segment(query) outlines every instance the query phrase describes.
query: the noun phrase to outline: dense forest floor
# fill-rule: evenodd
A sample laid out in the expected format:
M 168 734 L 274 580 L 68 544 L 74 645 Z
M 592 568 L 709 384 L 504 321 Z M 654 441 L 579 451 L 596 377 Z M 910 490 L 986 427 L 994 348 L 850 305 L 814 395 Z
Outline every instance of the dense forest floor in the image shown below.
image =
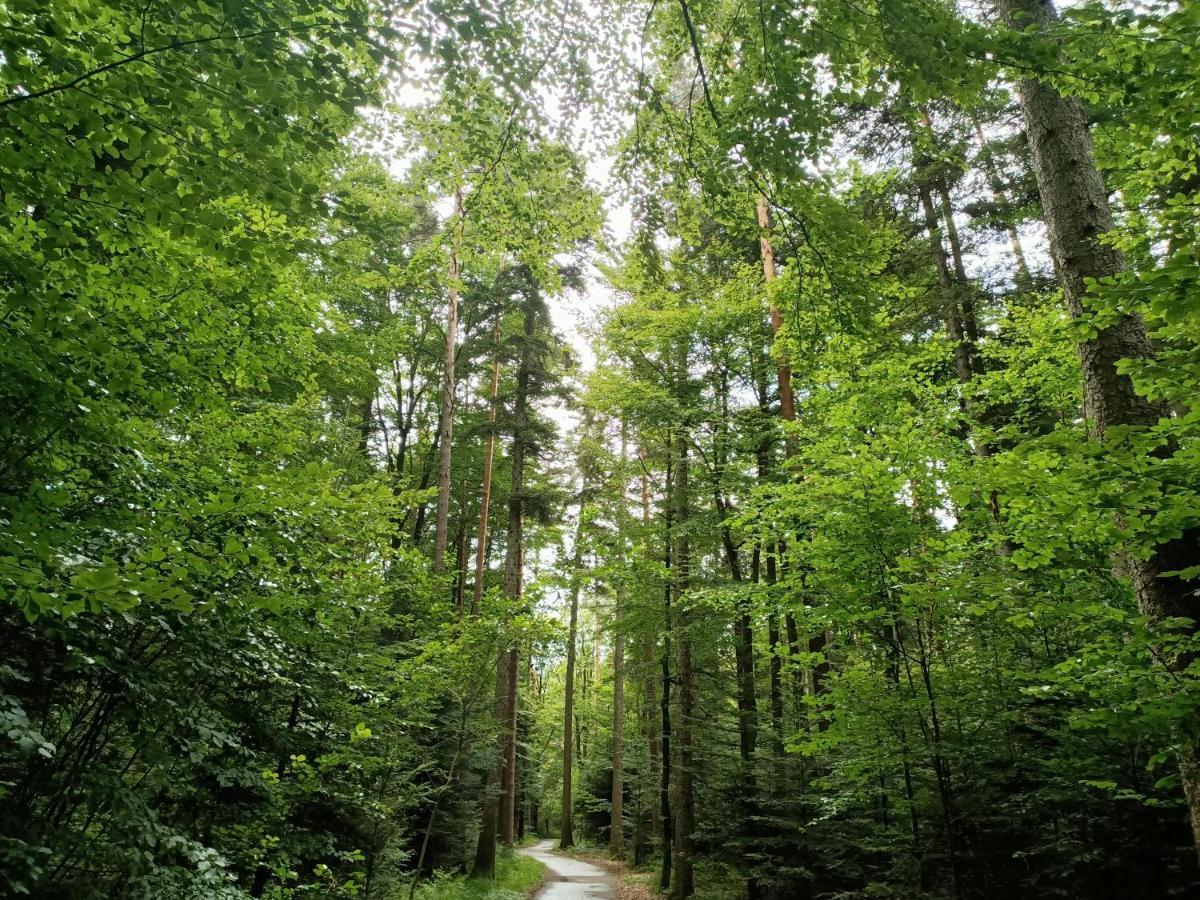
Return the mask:
M 1181 0 L 881 0 L 0 0 L 0 897 L 76 900 L 517 900 L 546 876 L 523 848 L 536 836 L 603 854 L 620 897 L 728 900 L 1200 897 L 1200 4 Z

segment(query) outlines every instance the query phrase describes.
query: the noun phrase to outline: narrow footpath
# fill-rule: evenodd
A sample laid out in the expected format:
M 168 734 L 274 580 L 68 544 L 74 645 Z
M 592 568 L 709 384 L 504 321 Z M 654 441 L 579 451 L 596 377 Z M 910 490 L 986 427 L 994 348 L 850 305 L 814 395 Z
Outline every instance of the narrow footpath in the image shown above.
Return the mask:
M 535 896 L 534 900 L 614 900 L 616 895 L 610 877 L 606 871 L 596 865 L 552 852 L 555 841 L 545 839 L 533 846 L 517 849 L 518 853 L 534 858 L 546 866 L 548 871 L 547 885 Z

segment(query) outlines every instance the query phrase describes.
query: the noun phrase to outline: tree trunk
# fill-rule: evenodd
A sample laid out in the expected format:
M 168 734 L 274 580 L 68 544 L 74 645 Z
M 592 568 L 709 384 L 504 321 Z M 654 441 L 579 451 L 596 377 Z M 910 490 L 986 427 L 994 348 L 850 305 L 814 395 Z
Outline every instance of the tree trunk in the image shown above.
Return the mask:
M 943 296 L 943 312 L 948 334 L 953 345 L 955 375 L 961 383 L 969 383 L 973 376 L 971 347 L 966 335 L 960 310 L 956 282 L 950 271 L 950 263 L 942 238 L 942 232 L 932 194 L 932 190 L 927 183 L 922 182 L 917 188 L 924 215 L 931 251 L 934 257 L 939 286 Z
M 499 726 L 498 743 L 498 765 L 489 773 L 484 802 L 480 839 L 475 862 L 475 873 L 494 877 L 496 839 L 511 847 L 514 839 L 517 756 L 516 749 L 517 691 L 520 653 L 515 645 L 501 651 L 497 667 L 496 718 Z M 511 615 L 519 604 L 522 594 L 523 533 L 522 528 L 524 471 L 528 437 L 527 432 L 528 399 L 533 361 L 533 335 L 536 328 L 536 311 L 530 306 L 525 313 L 524 331 L 526 339 L 519 363 L 514 404 L 511 487 L 508 502 L 508 516 L 503 591 Z
M 1005 217 L 1005 228 L 1009 238 L 1016 268 L 1015 284 L 1019 291 L 1027 292 L 1032 289 L 1032 278 L 1017 228 L 1007 217 L 1011 212 L 1011 204 L 997 165 L 981 126 L 976 120 L 974 127 L 975 133 L 980 143 L 980 156 L 992 195 Z
M 477 877 L 495 878 L 497 828 L 499 815 L 501 779 L 505 743 L 502 730 L 497 736 L 497 762 L 488 768 L 484 789 L 480 829 L 472 873 Z M 505 653 L 501 652 L 498 659 L 495 693 L 495 717 L 498 724 L 507 721 L 505 706 L 507 696 L 504 681 L 505 669 Z
M 776 275 L 775 256 L 770 232 L 771 220 L 766 198 L 760 194 L 757 203 L 758 222 L 760 229 L 760 248 L 765 282 L 769 292 Z M 790 367 L 785 357 L 780 354 L 777 363 L 777 373 L 780 401 L 780 413 L 785 422 L 795 422 L 796 415 Z M 769 311 L 772 336 L 776 341 L 783 324 L 782 314 L 776 305 L 769 301 Z M 815 666 L 811 672 L 813 695 L 825 694 L 825 670 L 820 666 Z M 809 653 L 823 653 L 828 641 L 827 633 L 823 630 L 820 634 L 809 638 L 808 647 Z M 794 456 L 796 451 L 793 438 L 790 433 L 785 438 L 788 456 Z M 774 670 L 777 657 L 773 655 L 772 665 Z
M 716 388 L 719 396 L 721 416 L 714 455 L 716 463 L 714 500 L 720 524 L 721 538 L 731 578 L 739 592 L 737 600 L 738 615 L 732 626 L 734 640 L 740 758 L 742 765 L 742 780 L 743 796 L 748 802 L 753 793 L 754 775 L 752 762 L 757 742 L 757 709 L 754 674 L 753 635 L 748 599 L 741 593 L 743 575 L 740 557 L 727 521 L 729 510 L 723 490 L 723 481 L 727 462 L 725 448 L 727 423 L 729 419 L 729 383 L 727 369 L 723 369 Z
M 624 720 L 625 716 L 623 658 L 624 651 L 623 638 L 619 631 L 620 625 L 618 612 L 617 630 L 613 639 L 613 669 L 612 780 L 610 826 L 610 849 L 613 856 L 619 859 L 624 855 L 623 802 L 624 781 L 623 767 Z
M 652 786 L 659 783 L 661 774 L 660 737 L 661 718 L 657 709 L 658 701 L 657 679 L 653 670 L 655 663 L 655 641 L 652 639 L 646 642 L 645 651 L 646 674 L 645 695 L 645 703 L 647 707 L 647 729 L 649 764 L 649 782 Z M 641 479 L 642 524 L 648 528 L 651 519 L 650 506 L 649 479 L 643 468 Z M 651 836 L 660 839 L 663 833 L 661 804 L 651 802 Z M 640 454 L 644 468 L 647 455 L 643 448 Z
M 757 204 L 758 222 L 760 229 L 760 248 L 765 282 L 768 288 L 768 295 L 776 274 L 775 256 L 770 233 L 771 223 L 766 198 L 760 195 Z M 795 421 L 795 408 L 789 364 L 781 353 L 777 360 L 777 372 L 780 400 L 780 410 L 782 418 L 789 423 Z M 777 336 L 783 324 L 782 313 L 774 303 L 769 300 L 769 312 L 772 335 Z M 791 449 L 789 434 L 789 454 Z
M 465 592 L 468 564 L 468 543 L 466 527 L 466 520 L 465 515 L 459 523 L 455 541 L 456 553 L 456 576 L 454 586 L 455 607 L 459 616 L 463 614 L 465 602 Z
M 1119 250 L 1102 244 L 1098 238 L 1113 227 L 1107 191 L 1095 163 L 1091 137 L 1082 102 L 1062 96 L 1049 84 L 1027 77 L 1018 84 L 1019 95 L 1047 226 L 1051 254 L 1069 311 L 1075 319 L 1085 314 L 1086 280 L 1114 276 L 1126 268 Z M 1111 427 L 1153 425 L 1167 411 L 1136 393 L 1131 377 L 1118 371 L 1119 360 L 1147 358 L 1153 351 L 1141 316 L 1128 313 L 1076 346 L 1083 371 L 1085 412 L 1101 442 Z M 1195 530 L 1155 548 L 1148 557 L 1128 555 L 1120 563 L 1128 569 L 1141 613 L 1156 619 L 1183 617 L 1200 623 L 1200 605 L 1189 582 L 1162 573 L 1189 568 L 1199 563 Z M 1180 753 L 1181 778 L 1187 799 L 1196 847 L 1200 853 L 1200 745 L 1188 738 Z M 998 6 L 1009 24 L 1017 28 L 1053 25 L 1058 15 L 1049 0 L 999 0 Z M 1189 665 L 1190 657 L 1174 660 L 1179 667 Z
M 435 573 L 443 573 L 448 540 L 448 530 L 455 380 L 455 368 L 457 348 L 459 275 L 457 237 L 451 249 L 449 272 L 450 283 L 446 327 L 445 353 L 443 362 L 441 412 L 439 426 L 439 442 L 438 489 L 432 567 Z M 462 216 L 462 192 L 460 187 L 455 194 L 456 229 L 461 230 Z
M 506 654 L 505 688 L 507 693 L 504 710 L 506 717 L 503 732 L 506 743 L 503 759 L 504 769 L 502 774 L 498 829 L 498 841 L 509 849 L 515 844 L 515 832 L 518 773 L 517 739 L 519 660 L 519 648 L 514 646 L 509 648 Z
M 610 851 L 618 860 L 624 856 L 623 797 L 624 787 L 623 752 L 625 713 L 624 690 L 624 624 L 622 620 L 625 585 L 623 579 L 616 586 L 616 604 L 613 627 L 613 695 L 612 718 L 612 778 L 610 812 Z M 619 469 L 617 559 L 619 571 L 624 571 L 627 500 L 625 491 L 626 429 L 622 423 Z
M 693 728 L 695 689 L 695 673 L 693 668 L 691 636 L 688 632 L 690 617 L 685 608 L 677 602 L 675 607 L 677 700 L 675 730 L 675 747 L 674 880 L 672 896 L 681 900 L 694 894 L 692 833 L 695 825 L 694 792 Z M 681 434 L 678 443 L 676 470 L 676 519 L 679 529 L 675 552 L 676 598 L 683 598 L 688 590 L 690 569 L 690 546 L 686 528 L 689 516 L 688 449 L 686 434 Z
M 673 464 L 672 457 L 673 441 L 667 436 L 665 481 L 667 490 L 664 507 L 665 519 L 663 552 L 665 577 L 663 582 L 664 612 L 663 643 L 661 657 L 661 690 L 660 694 L 661 730 L 660 812 L 662 833 L 662 859 L 659 888 L 665 894 L 671 888 L 673 856 L 670 845 L 673 834 L 672 811 L 670 800 L 671 772 L 671 688 L 672 684 L 670 662 L 671 655 L 672 607 L 672 586 L 671 571 L 673 558 L 672 545 L 673 501 Z
M 513 422 L 514 432 L 511 485 L 508 503 L 508 523 L 504 580 L 504 595 L 511 611 L 519 606 L 522 595 L 523 541 L 523 500 L 525 467 L 528 439 L 528 404 L 533 365 L 534 337 L 537 324 L 537 312 L 531 305 L 526 308 L 524 319 L 524 341 L 518 369 Z M 519 649 L 515 644 L 507 650 L 506 685 L 508 698 L 505 708 L 507 719 L 502 730 L 506 743 L 503 757 L 504 767 L 501 784 L 498 837 L 502 845 L 511 846 L 514 842 L 515 807 L 516 800 L 517 740 Z
M 562 789 L 560 841 L 560 848 L 565 849 L 573 846 L 573 757 L 574 697 L 580 575 L 582 567 L 582 546 L 584 502 L 581 496 L 578 521 L 575 535 L 572 562 L 570 608 L 564 694 Z
M 485 585 L 486 557 L 486 548 L 488 541 L 489 513 L 492 485 L 500 362 L 499 344 L 500 334 L 499 317 L 493 329 L 493 339 L 496 346 L 493 359 L 489 400 L 488 431 L 485 446 L 485 452 L 475 567 L 475 579 L 472 596 L 471 613 L 473 617 L 478 617 L 480 613 L 481 601 Z

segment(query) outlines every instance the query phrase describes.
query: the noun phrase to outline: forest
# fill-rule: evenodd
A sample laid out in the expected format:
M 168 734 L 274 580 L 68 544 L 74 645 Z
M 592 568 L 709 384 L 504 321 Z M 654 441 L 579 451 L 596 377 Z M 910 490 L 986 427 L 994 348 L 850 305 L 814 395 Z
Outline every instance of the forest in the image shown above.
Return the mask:
M 773 900 L 1198 897 L 1200 886 L 1200 3 L 1178 0 L 572 0 L 0 0 L 0 896 L 52 900 L 520 900 L 526 898 Z M 545 887 L 545 858 L 593 861 L 603 881 Z

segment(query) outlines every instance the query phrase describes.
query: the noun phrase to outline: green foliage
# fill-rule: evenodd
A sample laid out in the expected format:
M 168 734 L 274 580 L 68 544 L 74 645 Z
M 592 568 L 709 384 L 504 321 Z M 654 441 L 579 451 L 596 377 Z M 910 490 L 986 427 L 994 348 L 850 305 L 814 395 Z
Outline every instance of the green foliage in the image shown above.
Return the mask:
M 505 854 L 498 859 L 495 879 L 464 878 L 460 876 L 448 875 L 436 878 L 431 882 L 419 888 L 415 895 L 423 900 L 520 900 L 545 877 L 545 866 L 531 857 Z
M 623 732 L 624 842 L 637 863 L 670 856 L 671 833 L 655 833 L 664 763 L 675 765 L 667 806 L 697 809 L 692 841 L 701 897 L 1182 897 L 1198 886 L 1178 771 L 1198 742 L 1200 643 L 1193 616 L 1140 613 L 1130 562 L 1166 558 L 1165 579 L 1195 580 L 1200 522 L 1197 108 L 1200 6 L 1168 0 L 1074 3 L 1063 19 L 1014 27 L 937 0 L 627 3 L 544 2 L 8 0 L 0 19 L 0 596 L 0 894 L 48 898 L 441 898 L 516 899 L 543 876 L 538 862 L 504 853 L 494 881 L 465 880 L 500 735 L 495 659 L 519 647 L 517 816 L 527 834 L 557 823 L 562 780 L 563 596 L 581 595 L 573 741 L 575 810 L 584 840 L 609 841 L 616 732 Z M 1030 78 L 1084 104 L 1117 223 L 1106 241 L 1129 265 L 1089 285 L 1083 317 L 1062 311 L 1039 220 L 1043 213 L 1011 83 Z M 585 375 L 553 326 L 555 306 L 576 303 L 604 212 L 577 145 L 622 132 L 611 151 L 634 233 L 598 264 L 617 300 L 591 329 L 598 365 Z M 1144 321 L 1155 353 L 1114 364 L 1163 414 L 1153 425 L 1110 427 L 1098 442 L 1085 414 L 1077 350 L 1120 321 Z M 444 398 L 453 414 L 449 573 L 429 569 Z M 459 340 L 449 378 L 442 369 L 448 292 L 460 298 Z M 613 721 L 616 640 L 623 646 L 624 720 Z M 520 559 L 525 591 L 501 590 L 503 556 Z M 484 456 L 495 445 L 490 511 L 481 524 Z M 482 554 L 482 604 L 470 613 L 474 553 Z

